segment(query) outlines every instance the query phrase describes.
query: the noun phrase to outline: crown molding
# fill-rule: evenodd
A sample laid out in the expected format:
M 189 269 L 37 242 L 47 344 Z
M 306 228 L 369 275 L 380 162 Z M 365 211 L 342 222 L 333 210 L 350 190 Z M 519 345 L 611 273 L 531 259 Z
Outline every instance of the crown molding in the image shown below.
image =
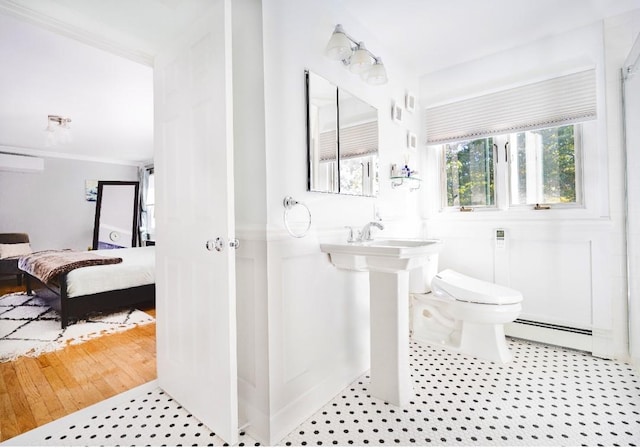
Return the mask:
M 139 162 L 135 161 L 92 156 L 91 156 L 60 152 L 55 152 L 30 148 L 25 148 L 0 145 L 0 154 L 7 154 L 33 156 L 45 158 L 56 158 L 81 161 L 131 166 L 144 167 L 146 162 Z
M 148 66 L 153 66 L 154 59 L 154 55 L 140 50 L 136 50 L 114 41 L 76 26 L 70 24 L 38 11 L 21 4 L 14 0 L 0 0 L 0 12 L 5 13 L 16 18 L 30 23 L 63 36 L 68 37 L 88 45 Z

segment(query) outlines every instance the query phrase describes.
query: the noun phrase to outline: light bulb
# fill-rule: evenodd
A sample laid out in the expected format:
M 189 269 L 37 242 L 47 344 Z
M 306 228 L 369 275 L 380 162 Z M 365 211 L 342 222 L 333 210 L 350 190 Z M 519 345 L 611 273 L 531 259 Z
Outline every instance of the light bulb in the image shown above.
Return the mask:
M 385 68 L 380 58 L 376 58 L 375 62 L 371 68 L 363 74 L 363 79 L 368 83 L 372 85 L 381 85 L 387 83 L 388 79 Z
M 344 32 L 341 25 L 337 24 L 335 29 L 326 47 L 325 52 L 328 57 L 335 60 L 344 60 L 349 58 L 352 53 L 352 46 L 351 42 Z
M 357 50 L 353 54 L 349 62 L 350 63 L 349 68 L 352 73 L 361 74 L 367 71 L 371 68 L 372 64 L 372 59 L 370 54 L 365 47 L 363 42 L 359 42 Z

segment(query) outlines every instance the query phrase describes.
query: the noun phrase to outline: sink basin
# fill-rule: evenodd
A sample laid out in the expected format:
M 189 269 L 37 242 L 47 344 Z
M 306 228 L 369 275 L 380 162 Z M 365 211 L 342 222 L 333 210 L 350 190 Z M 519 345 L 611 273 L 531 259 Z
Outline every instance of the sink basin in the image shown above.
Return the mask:
M 380 270 L 384 272 L 397 272 L 401 270 L 409 270 L 425 264 L 431 254 L 439 253 L 443 243 L 439 240 L 395 239 L 382 239 L 364 242 L 352 243 L 324 243 L 320 245 L 322 251 L 329 254 L 332 262 L 337 268 L 360 271 Z

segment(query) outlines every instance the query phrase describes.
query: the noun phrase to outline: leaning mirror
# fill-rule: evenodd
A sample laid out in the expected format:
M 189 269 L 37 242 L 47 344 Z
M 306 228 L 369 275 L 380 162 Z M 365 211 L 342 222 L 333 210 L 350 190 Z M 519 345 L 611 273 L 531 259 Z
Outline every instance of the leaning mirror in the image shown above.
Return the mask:
M 378 126 L 377 109 L 311 72 L 305 70 L 307 109 L 308 188 L 310 191 L 369 196 L 376 196 L 378 191 Z
M 110 249 L 136 246 L 137 229 L 137 215 L 139 188 L 139 182 L 109 181 L 99 181 L 94 226 L 93 249 Z

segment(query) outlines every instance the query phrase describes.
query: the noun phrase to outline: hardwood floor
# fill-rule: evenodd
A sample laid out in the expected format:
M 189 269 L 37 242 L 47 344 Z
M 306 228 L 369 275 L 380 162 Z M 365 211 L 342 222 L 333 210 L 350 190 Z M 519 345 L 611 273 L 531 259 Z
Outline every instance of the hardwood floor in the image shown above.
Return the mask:
M 0 363 L 0 443 L 20 434 L 150 381 L 156 378 L 156 363 L 155 322 L 123 332 L 92 339 L 82 344 L 69 346 L 59 351 L 44 354 L 36 358 L 22 357 L 12 362 Z M 16 285 L 15 280 L 0 280 L 0 295 L 25 289 Z M 155 317 L 155 308 L 142 310 Z

